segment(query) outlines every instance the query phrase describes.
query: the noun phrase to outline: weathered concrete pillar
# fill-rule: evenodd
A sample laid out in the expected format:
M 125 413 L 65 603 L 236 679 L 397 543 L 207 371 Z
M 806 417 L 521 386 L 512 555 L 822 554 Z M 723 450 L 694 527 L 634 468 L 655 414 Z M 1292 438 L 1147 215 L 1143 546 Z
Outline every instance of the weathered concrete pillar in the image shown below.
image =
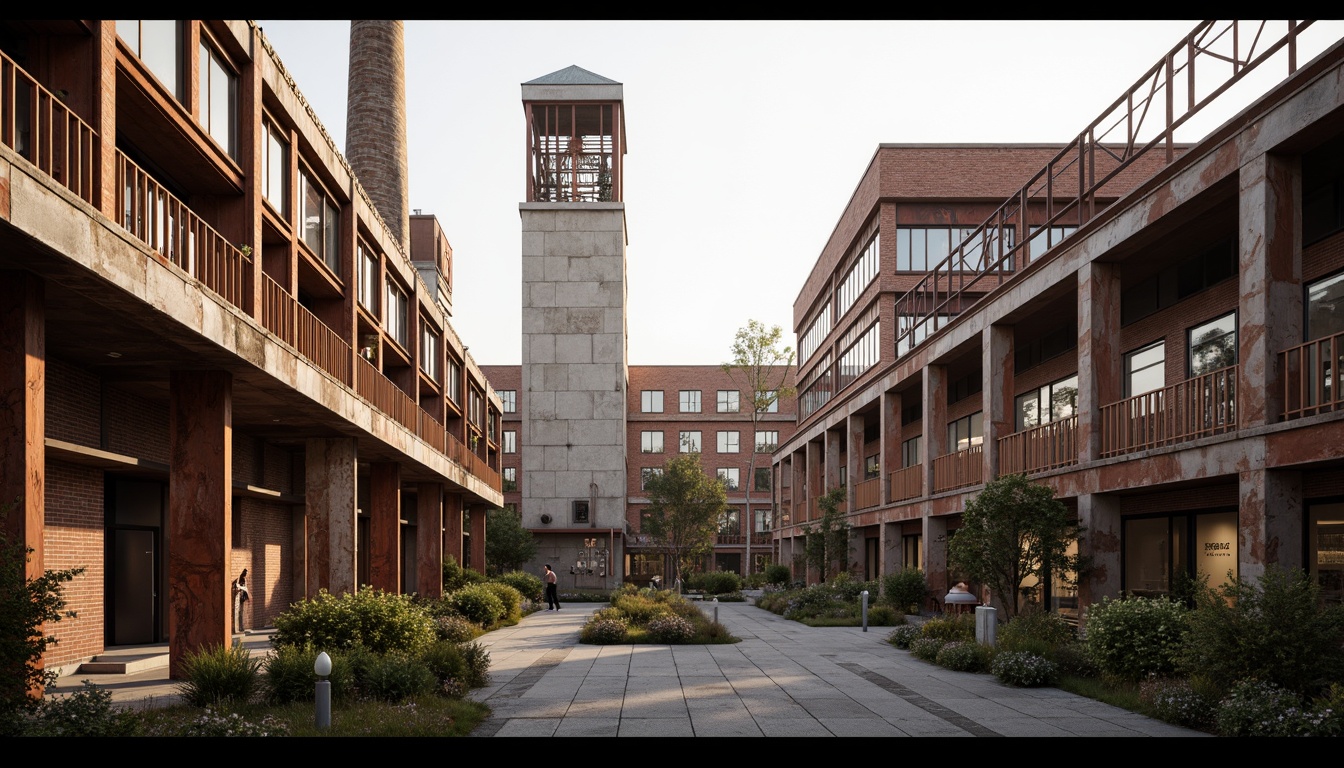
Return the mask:
M 1244 579 L 1258 578 L 1269 565 L 1276 565 L 1287 568 L 1303 568 L 1303 535 L 1304 505 L 1301 471 L 1257 469 L 1239 472 L 1238 573 Z
M 1014 330 L 1012 326 L 990 325 L 982 331 L 982 387 L 984 480 L 988 482 L 999 475 L 1000 460 L 999 449 L 999 439 L 1012 434 L 1015 430 L 1014 397 Z
M 181 680 L 188 655 L 218 646 L 230 646 L 232 637 L 230 576 L 229 569 L 232 487 L 232 429 L 231 425 L 232 375 L 223 371 L 172 371 L 170 375 L 170 466 L 168 522 L 168 626 L 170 653 L 170 678 Z
M 460 493 L 447 493 L 444 497 L 443 520 L 443 535 L 444 559 L 451 558 L 460 565 L 464 563 L 463 538 L 463 507 Z
M 443 595 L 442 565 L 443 561 L 443 485 L 439 483 L 420 483 L 417 489 L 416 532 L 417 583 L 414 590 L 423 597 L 435 600 Z
M 893 496 L 891 481 L 892 474 L 901 468 L 902 430 L 902 395 L 897 392 L 884 392 L 881 397 L 880 414 L 880 470 L 882 479 L 881 484 L 882 489 L 880 498 L 882 503 L 891 503 Z
M 1119 401 L 1123 390 L 1123 372 L 1121 368 L 1119 343 L 1120 323 L 1120 287 L 1119 270 L 1116 264 L 1093 262 L 1078 270 L 1078 425 L 1077 439 L 1081 462 L 1093 461 L 1100 457 L 1102 446 L 1101 407 Z
M 823 453 L 820 441 L 810 440 L 805 447 L 806 493 L 804 497 L 805 505 L 803 519 L 809 521 L 818 516 L 819 510 L 816 505 L 816 499 L 825 492 L 823 470 Z
M 1106 494 L 1081 494 L 1077 500 L 1079 523 L 1084 529 L 1079 542 L 1079 554 L 1090 557 L 1093 566 L 1087 577 L 1080 580 L 1079 589 L 1079 606 L 1086 606 L 1100 601 L 1103 597 L 1116 598 L 1120 597 L 1123 574 L 1122 567 L 1120 503 L 1118 497 Z M 1080 622 L 1085 620 L 1085 615 L 1080 613 Z
M 816 495 L 821 496 L 840 485 L 841 451 L 841 442 L 843 434 L 843 427 L 839 429 L 827 429 L 824 433 L 823 453 L 824 457 L 824 476 L 822 485 Z M 848 477 L 847 482 L 852 489 L 854 478 Z M 842 503 L 840 509 L 843 513 L 848 509 L 847 505 Z M 849 446 L 849 452 L 853 453 L 853 447 Z
M 26 566 L 25 575 L 28 579 L 40 577 L 44 570 L 45 419 L 45 291 L 43 282 L 39 277 L 23 271 L 0 271 L 0 508 L 14 503 L 0 521 L 11 542 L 33 549 Z
M 308 542 L 306 597 L 313 598 L 322 588 L 335 595 L 356 592 L 357 533 L 356 512 L 356 441 L 351 438 L 310 439 L 305 443 L 305 494 Z
M 924 548 L 924 572 L 930 593 L 940 598 L 948 591 L 947 560 L 947 518 L 943 516 L 931 516 L 926 514 L 923 519 L 922 541 Z
M 860 484 L 866 480 L 864 469 L 864 448 L 865 416 L 852 414 L 846 417 L 847 432 L 846 439 L 847 452 L 846 471 L 849 489 L 846 502 L 840 509 L 851 514 L 858 510 L 857 490 Z
M 369 550 L 369 584 L 377 589 L 396 594 L 400 594 L 401 560 L 401 544 L 400 540 L 401 496 L 400 466 L 394 462 L 372 462 L 370 471 Z
M 948 450 L 947 439 L 947 409 L 946 366 L 931 363 L 924 368 L 922 408 L 923 412 L 922 422 L 925 452 L 923 457 L 925 470 L 924 487 L 926 495 L 937 491 L 934 481 L 934 460 L 946 454 Z
M 480 573 L 486 573 L 486 560 L 485 547 L 487 533 L 486 529 L 487 507 L 483 505 L 472 505 L 470 519 L 470 542 L 471 546 L 470 559 L 472 569 Z
M 1240 168 L 1239 223 L 1239 273 L 1240 295 L 1237 322 L 1239 368 L 1236 395 L 1236 418 L 1239 429 L 1280 421 L 1284 406 L 1283 373 L 1278 363 L 1279 352 L 1303 340 L 1303 306 L 1300 216 L 1300 159 L 1261 155 Z

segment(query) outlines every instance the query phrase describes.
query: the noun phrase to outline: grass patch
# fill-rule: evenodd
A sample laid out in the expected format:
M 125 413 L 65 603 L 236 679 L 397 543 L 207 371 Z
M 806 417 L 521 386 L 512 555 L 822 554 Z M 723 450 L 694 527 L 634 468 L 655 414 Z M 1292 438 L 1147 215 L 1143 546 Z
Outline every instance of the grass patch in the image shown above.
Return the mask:
M 1157 716 L 1141 698 L 1138 683 L 1129 683 L 1117 681 L 1104 681 L 1100 678 L 1069 675 L 1061 676 L 1057 688 L 1151 717 Z
M 354 702 L 344 706 L 333 706 L 331 728 L 318 730 L 315 723 L 315 710 L 313 702 L 297 702 L 284 705 L 245 705 L 215 712 L 185 705 L 133 710 L 137 736 L 178 736 L 222 727 L 221 723 L 235 713 L 245 723 L 266 725 L 269 735 L 355 737 L 465 737 L 490 715 L 486 705 L 474 701 L 430 695 L 395 704 L 371 701 Z M 226 735 L 211 731 L 210 735 Z

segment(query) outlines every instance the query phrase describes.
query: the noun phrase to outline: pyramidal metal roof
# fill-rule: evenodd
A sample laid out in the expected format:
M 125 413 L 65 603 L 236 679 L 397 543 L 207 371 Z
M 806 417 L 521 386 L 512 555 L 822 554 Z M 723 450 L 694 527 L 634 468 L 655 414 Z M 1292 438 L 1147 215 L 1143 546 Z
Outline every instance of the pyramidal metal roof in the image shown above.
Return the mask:
M 621 83 L 591 72 L 575 65 L 568 67 L 524 83 L 522 85 L 620 85 Z

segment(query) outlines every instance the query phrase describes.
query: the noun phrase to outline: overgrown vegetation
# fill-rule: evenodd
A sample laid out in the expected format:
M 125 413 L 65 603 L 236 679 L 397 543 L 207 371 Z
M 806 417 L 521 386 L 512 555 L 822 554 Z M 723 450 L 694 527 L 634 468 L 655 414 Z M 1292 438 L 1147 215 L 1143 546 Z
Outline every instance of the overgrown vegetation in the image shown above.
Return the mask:
M 723 626 L 704 614 L 694 603 L 669 590 L 657 590 L 626 585 L 610 593 L 610 605 L 595 612 L 581 630 L 581 642 L 593 644 L 712 644 L 735 643 L 741 640 L 730 634 Z
M 861 626 L 863 622 L 862 592 L 869 591 L 868 622 L 869 626 L 895 626 L 906 622 L 905 613 L 878 602 L 877 583 L 856 581 L 842 573 L 827 582 L 806 587 L 769 592 L 756 599 L 756 606 L 786 618 L 811 626 Z
M 822 518 L 815 524 L 802 526 L 801 530 L 806 536 L 804 550 L 807 567 L 821 575 L 824 582 L 837 575 L 847 573 L 849 565 L 849 533 L 851 527 L 841 509 L 847 497 L 846 486 L 836 486 L 818 499 L 818 506 L 822 512 Z

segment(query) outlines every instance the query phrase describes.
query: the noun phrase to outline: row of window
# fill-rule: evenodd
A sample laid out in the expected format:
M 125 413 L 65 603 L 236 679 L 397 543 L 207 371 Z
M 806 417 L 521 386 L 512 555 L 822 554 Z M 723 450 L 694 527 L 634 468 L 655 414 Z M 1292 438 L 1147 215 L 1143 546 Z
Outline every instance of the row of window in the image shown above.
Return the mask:
M 664 431 L 641 431 L 641 453 L 664 453 Z M 740 432 L 735 430 L 717 432 L 717 449 L 719 453 L 740 453 Z M 771 453 L 778 447 L 779 435 L 777 430 L 764 431 L 756 431 L 755 453 Z M 679 431 L 678 438 L 679 452 L 684 453 L 700 452 L 702 431 Z
M 741 399 L 740 390 L 717 390 L 717 413 L 735 413 L 740 411 Z M 664 409 L 664 392 L 660 390 L 641 390 L 641 413 L 661 413 Z M 702 392 L 698 390 L 679 390 L 679 412 L 688 413 L 701 413 L 701 400 Z M 772 391 L 764 396 L 770 402 L 761 412 L 778 413 L 778 398 L 776 392 Z
M 741 535 L 740 517 L 742 510 L 738 507 L 730 507 L 720 515 L 717 531 L 717 535 Z M 632 555 L 632 563 L 639 562 L 641 566 L 637 568 L 632 564 L 632 575 L 662 575 L 661 555 L 638 555 Z M 757 534 L 769 533 L 773 529 L 774 511 L 767 507 L 753 508 L 753 532 Z M 641 525 L 646 520 L 650 510 L 641 510 Z
M 723 484 L 725 490 L 732 491 L 740 490 L 741 469 L 736 467 L 716 468 L 716 479 Z M 754 491 L 770 491 L 772 487 L 770 467 L 755 467 L 754 472 Z M 647 490 L 649 481 L 663 473 L 663 467 L 645 467 L 640 469 L 641 475 L 640 490 Z

